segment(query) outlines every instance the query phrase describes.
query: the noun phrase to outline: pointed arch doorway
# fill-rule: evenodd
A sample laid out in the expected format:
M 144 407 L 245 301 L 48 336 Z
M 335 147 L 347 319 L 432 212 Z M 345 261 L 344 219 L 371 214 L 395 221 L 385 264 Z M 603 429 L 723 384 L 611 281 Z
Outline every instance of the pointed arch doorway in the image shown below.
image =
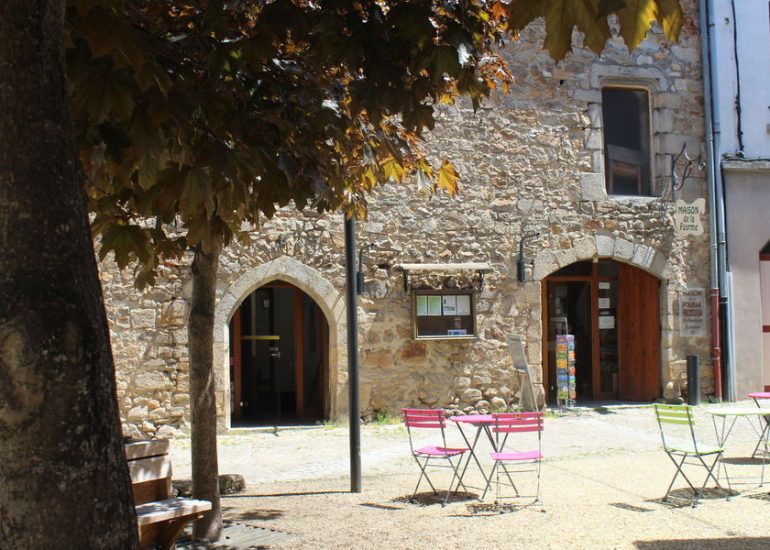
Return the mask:
M 325 418 L 328 380 L 329 328 L 325 316 L 313 299 L 300 289 L 288 283 L 276 281 L 256 289 L 242 303 L 233 315 L 229 325 L 230 347 L 231 417 L 233 425 L 291 424 L 297 422 L 314 422 Z
M 575 338 L 575 372 L 577 400 L 616 400 L 650 402 L 661 395 L 660 315 L 660 280 L 636 267 L 607 259 L 596 261 L 583 261 L 566 266 L 546 278 L 542 286 L 544 310 L 543 340 L 548 344 L 543 347 L 544 377 L 547 399 L 554 404 L 556 400 L 556 366 L 555 337 L 559 334 L 573 334 Z

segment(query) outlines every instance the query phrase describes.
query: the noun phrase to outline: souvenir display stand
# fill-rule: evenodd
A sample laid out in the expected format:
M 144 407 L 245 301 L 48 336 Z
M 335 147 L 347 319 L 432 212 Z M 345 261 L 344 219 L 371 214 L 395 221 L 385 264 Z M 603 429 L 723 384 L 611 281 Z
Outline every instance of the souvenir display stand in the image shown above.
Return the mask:
M 556 335 L 556 367 L 557 389 L 557 405 L 561 414 L 566 410 L 575 410 L 576 404 L 575 360 L 575 339 L 574 335 L 566 334 Z

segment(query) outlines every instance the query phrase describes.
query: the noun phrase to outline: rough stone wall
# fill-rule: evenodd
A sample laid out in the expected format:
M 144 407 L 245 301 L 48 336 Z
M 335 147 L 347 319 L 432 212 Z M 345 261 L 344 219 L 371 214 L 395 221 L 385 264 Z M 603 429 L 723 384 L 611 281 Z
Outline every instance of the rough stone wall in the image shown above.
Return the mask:
M 133 286 L 133 277 L 130 271 L 120 272 L 112 261 L 101 264 L 101 276 L 116 368 L 117 395 L 124 427 L 124 435 L 139 438 L 154 436 L 166 438 L 175 435 L 178 430 L 187 430 L 189 426 L 189 367 L 187 349 L 187 331 L 186 322 L 188 310 L 181 279 L 189 273 L 189 267 L 168 266 L 162 269 L 163 277 L 157 286 L 140 293 Z
M 371 196 L 369 219 L 359 224 L 358 239 L 365 252 L 366 291 L 359 304 L 362 414 L 368 416 L 410 405 L 441 406 L 459 410 L 499 408 L 519 398 L 519 383 L 512 371 L 505 335 L 515 331 L 524 337 L 533 382 L 542 382 L 542 278 L 575 261 L 602 257 L 630 263 L 661 278 L 662 372 L 668 377 L 668 364 L 693 352 L 701 355 L 704 391 L 711 392 L 708 332 L 702 339 L 678 337 L 678 293 L 683 287 L 709 287 L 708 231 L 699 237 L 675 237 L 671 220 L 670 162 L 686 142 L 690 155 L 702 152 L 705 132 L 695 1 L 685 0 L 686 20 L 679 44 L 669 46 L 656 30 L 630 55 L 620 39 L 613 39 L 599 58 L 580 48 L 557 65 L 541 50 L 543 27 L 534 25 L 504 52 L 517 81 L 508 95 L 494 97 L 476 113 L 464 102 L 443 109 L 426 147 L 436 159 L 449 158 L 461 174 L 461 194 L 457 199 L 418 196 L 412 186 L 386 186 Z M 163 436 L 188 427 L 186 325 L 188 265 L 168 266 L 160 286 L 141 294 L 130 289 L 130 277 L 105 266 L 103 278 L 111 322 L 122 410 L 128 433 Z M 322 302 L 325 284 L 336 290 L 334 300 L 344 295 L 344 236 L 341 216 L 282 210 L 251 236 L 251 246 L 234 245 L 222 255 L 219 295 L 230 300 L 222 307 L 216 333 L 220 415 L 228 417 L 225 323 L 245 295 L 233 295 L 232 288 L 252 290 L 272 278 L 255 271 L 288 256 L 311 271 L 287 277 Z M 398 263 L 434 263 L 438 262 L 489 262 L 493 268 L 476 300 L 478 339 L 458 341 L 412 339 L 410 294 L 403 291 L 401 274 L 388 268 Z M 605 188 L 600 87 L 607 84 L 641 86 L 650 92 L 654 184 L 661 198 L 608 198 Z M 344 417 L 347 408 L 345 318 L 331 314 L 336 302 L 325 305 L 331 331 L 337 335 L 330 367 L 331 417 Z M 415 278 L 414 283 L 435 287 L 474 285 L 474 273 Z M 527 283 L 517 282 L 518 239 L 525 231 L 541 235 L 526 244 Z M 696 172 L 678 195 L 687 200 L 707 196 L 704 174 Z

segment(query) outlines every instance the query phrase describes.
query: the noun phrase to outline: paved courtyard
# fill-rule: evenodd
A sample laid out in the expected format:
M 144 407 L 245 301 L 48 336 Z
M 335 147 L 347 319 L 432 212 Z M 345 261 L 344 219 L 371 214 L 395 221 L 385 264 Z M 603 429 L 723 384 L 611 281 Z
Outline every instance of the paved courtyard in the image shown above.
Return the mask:
M 735 493 L 729 499 L 726 492 L 711 491 L 693 508 L 681 490 L 670 503 L 660 501 L 675 470 L 661 448 L 659 430 L 651 407 L 611 407 L 547 416 L 543 440 L 542 506 L 520 506 L 513 500 L 496 507 L 489 495 L 481 502 L 482 477 L 472 464 L 467 477 L 469 491 L 452 497 L 446 507 L 422 486 L 415 502 L 408 501 L 420 472 L 410 455 L 406 430 L 397 424 L 363 426 L 361 447 L 363 492 L 350 494 L 348 439 L 347 426 L 235 430 L 219 438 L 220 473 L 240 473 L 247 481 L 246 492 L 222 498 L 227 531 L 226 548 L 623 548 L 659 549 L 682 548 L 770 548 L 770 465 L 765 469 L 765 486 L 759 486 L 762 462 L 749 459 L 756 436 L 748 422 L 740 418 L 727 444 L 726 465 Z M 189 441 L 182 439 L 173 443 L 174 478 L 182 479 L 190 476 Z M 716 435 L 705 405 L 697 410 L 699 435 L 713 444 Z M 488 443 L 484 440 L 476 450 L 484 468 L 490 468 Z M 457 427 L 448 427 L 451 444 L 463 445 Z M 437 479 L 446 487 L 450 477 L 441 473 Z M 697 480 L 705 478 L 700 471 L 689 469 Z M 521 476 L 524 491 L 529 478 Z M 675 487 L 686 487 L 680 477 Z

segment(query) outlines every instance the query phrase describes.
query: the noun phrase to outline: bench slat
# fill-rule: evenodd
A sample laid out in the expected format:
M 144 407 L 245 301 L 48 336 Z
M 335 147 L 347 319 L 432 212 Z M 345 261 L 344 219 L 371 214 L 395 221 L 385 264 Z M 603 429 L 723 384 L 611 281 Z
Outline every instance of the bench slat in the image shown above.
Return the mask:
M 180 498 L 174 498 L 137 505 L 136 509 L 138 525 L 141 526 L 175 519 L 179 519 L 188 516 L 195 516 L 211 509 L 211 502 L 203 500 Z
M 161 455 L 168 454 L 170 446 L 168 440 L 148 440 L 144 441 L 136 441 L 125 444 L 125 453 L 127 460 L 132 460 Z
M 136 483 L 171 478 L 171 462 L 167 454 L 162 456 L 133 460 L 128 463 L 129 470 L 132 483 Z

